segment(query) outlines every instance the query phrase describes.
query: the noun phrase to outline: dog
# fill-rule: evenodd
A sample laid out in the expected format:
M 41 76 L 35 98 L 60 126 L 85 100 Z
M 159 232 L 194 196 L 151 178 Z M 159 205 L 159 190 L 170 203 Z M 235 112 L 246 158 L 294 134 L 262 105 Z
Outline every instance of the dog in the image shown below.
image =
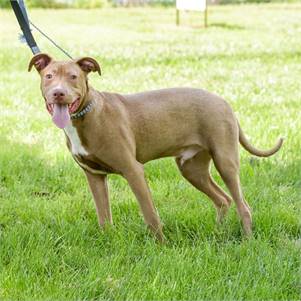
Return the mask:
M 94 199 L 100 227 L 112 222 L 112 218 L 107 187 L 107 175 L 112 173 L 121 175 L 126 179 L 137 199 L 146 223 L 160 241 L 164 240 L 161 223 L 158 215 L 145 177 L 143 163 L 163 157 L 174 157 L 177 165 L 183 177 L 212 200 L 216 208 L 218 223 L 222 221 L 233 199 L 237 207 L 237 211 L 242 223 L 245 234 L 249 236 L 252 232 L 252 223 L 251 210 L 242 193 L 239 175 L 239 143 L 251 154 L 261 157 L 271 156 L 279 150 L 283 142 L 281 137 L 274 147 L 268 150 L 259 150 L 250 144 L 243 132 L 229 104 L 222 98 L 205 90 L 189 88 L 171 88 L 126 95 L 96 91 L 88 83 L 88 74 L 95 71 L 101 75 L 100 66 L 95 59 L 88 57 L 67 61 L 56 61 L 47 54 L 39 53 L 32 58 L 29 64 L 28 71 L 34 66 L 41 76 L 41 90 L 48 111 L 54 123 L 65 132 L 68 147 L 74 159 L 84 172 Z M 210 164 L 212 160 L 230 193 L 231 197 L 217 185 L 210 175 Z

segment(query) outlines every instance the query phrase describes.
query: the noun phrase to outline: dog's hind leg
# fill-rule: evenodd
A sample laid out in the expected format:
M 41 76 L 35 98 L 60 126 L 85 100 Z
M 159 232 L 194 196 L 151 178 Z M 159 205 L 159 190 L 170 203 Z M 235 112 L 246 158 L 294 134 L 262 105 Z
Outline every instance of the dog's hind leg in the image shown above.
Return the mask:
M 176 162 L 181 173 L 193 186 L 199 190 L 204 193 L 213 201 L 215 206 L 217 210 L 217 222 L 220 223 L 223 219 L 226 214 L 228 209 L 231 202 L 231 198 L 217 185 L 211 177 L 209 170 L 211 158 L 208 152 L 204 151 L 201 151 L 193 157 L 187 160 L 183 161 L 181 157 L 176 158 Z
M 251 235 L 252 231 L 252 219 L 250 210 L 249 206 L 245 200 L 242 191 L 240 183 L 239 174 L 239 159 L 238 150 L 236 146 L 235 149 L 230 149 L 224 148 L 222 152 L 220 147 L 216 152 L 213 152 L 213 160 L 216 167 L 229 190 L 236 204 L 238 213 L 242 221 L 244 230 L 247 236 Z M 228 143 L 224 145 L 229 145 Z
M 210 176 L 211 185 L 212 184 L 213 186 L 217 191 L 218 192 L 227 200 L 229 206 L 231 205 L 232 201 L 231 197 L 218 185 L 217 184 Z

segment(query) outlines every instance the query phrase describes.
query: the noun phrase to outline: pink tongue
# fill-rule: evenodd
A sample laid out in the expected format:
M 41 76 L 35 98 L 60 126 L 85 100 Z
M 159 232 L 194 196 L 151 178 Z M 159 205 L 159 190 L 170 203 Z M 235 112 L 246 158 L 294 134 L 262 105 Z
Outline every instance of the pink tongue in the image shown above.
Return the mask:
M 68 105 L 64 105 L 54 104 L 54 107 L 52 119 L 55 124 L 60 128 L 62 129 L 66 127 L 70 121 L 70 117 L 68 107 Z

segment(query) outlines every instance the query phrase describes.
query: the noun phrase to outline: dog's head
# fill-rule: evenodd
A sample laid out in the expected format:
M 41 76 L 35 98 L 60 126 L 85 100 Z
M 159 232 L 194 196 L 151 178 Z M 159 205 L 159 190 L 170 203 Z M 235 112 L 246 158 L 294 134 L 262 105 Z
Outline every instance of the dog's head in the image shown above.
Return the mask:
M 43 53 L 39 53 L 32 58 L 29 64 L 28 71 L 34 66 L 41 76 L 41 91 L 46 103 L 46 107 L 48 111 L 52 116 L 53 120 L 58 127 L 63 128 L 67 125 L 70 119 L 70 115 L 75 113 L 81 109 L 84 103 L 88 90 L 87 75 L 91 72 L 97 72 L 101 75 L 100 67 L 95 59 L 88 57 L 84 57 L 79 59 L 67 61 L 56 61 L 48 55 Z

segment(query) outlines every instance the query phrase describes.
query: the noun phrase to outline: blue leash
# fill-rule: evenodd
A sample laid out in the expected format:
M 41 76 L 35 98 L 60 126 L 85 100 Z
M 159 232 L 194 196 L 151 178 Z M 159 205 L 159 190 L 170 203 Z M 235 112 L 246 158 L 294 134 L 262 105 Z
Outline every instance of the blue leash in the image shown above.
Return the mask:
M 23 33 L 23 36 L 21 36 L 21 39 L 24 39 L 34 55 L 41 52 L 31 32 L 30 25 L 30 24 L 37 30 L 45 37 L 56 47 L 59 49 L 67 56 L 71 59 L 73 59 L 67 52 L 35 25 L 29 20 L 27 13 L 25 4 L 23 0 L 11 0 L 10 2 L 21 29 Z

